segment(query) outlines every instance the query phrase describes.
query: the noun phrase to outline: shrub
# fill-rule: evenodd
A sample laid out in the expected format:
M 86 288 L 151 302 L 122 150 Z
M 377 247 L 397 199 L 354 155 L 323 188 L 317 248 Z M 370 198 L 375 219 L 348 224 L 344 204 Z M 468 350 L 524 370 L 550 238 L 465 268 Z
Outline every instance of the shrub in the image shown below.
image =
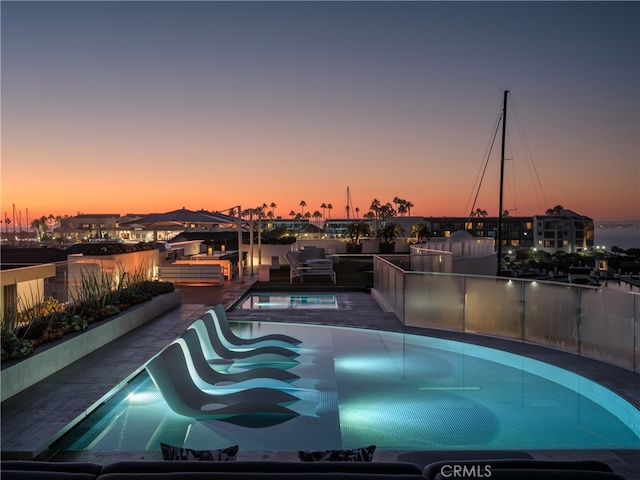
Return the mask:
M 33 352 L 33 345 L 25 339 L 19 338 L 16 336 L 15 332 L 3 329 L 0 333 L 1 352 L 0 355 L 2 361 L 16 359 L 24 357 Z
M 69 326 L 71 327 L 72 331 L 76 331 L 75 332 L 84 330 L 88 328 L 88 324 L 86 320 L 84 319 L 79 315 L 74 315 L 69 317 Z
M 105 313 L 105 316 L 112 316 L 116 315 L 120 313 L 120 309 L 117 306 L 113 305 L 106 305 L 103 309 Z
M 175 287 L 172 283 L 147 280 L 145 276 L 147 271 L 143 266 L 131 275 L 123 271 L 114 284 L 110 276 L 103 274 L 96 274 L 92 271 L 82 272 L 82 278 L 71 297 L 73 305 L 67 308 L 52 297 L 46 299 L 32 307 L 20 309 L 18 305 L 13 308 L 10 315 L 5 315 L 2 320 L 2 360 L 17 359 L 30 354 L 34 347 L 58 338 L 69 332 L 78 332 L 88 328 L 89 324 L 118 314 L 129 306 L 147 301 L 154 296 L 173 291 Z M 142 244 L 144 248 L 148 248 L 148 244 Z

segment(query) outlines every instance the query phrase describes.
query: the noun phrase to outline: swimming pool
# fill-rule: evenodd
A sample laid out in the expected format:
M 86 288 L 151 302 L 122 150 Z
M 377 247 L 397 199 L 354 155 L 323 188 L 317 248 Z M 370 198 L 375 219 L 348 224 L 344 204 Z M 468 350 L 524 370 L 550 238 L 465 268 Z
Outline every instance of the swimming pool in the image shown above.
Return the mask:
M 337 296 L 330 294 L 278 294 L 266 293 L 264 294 L 250 294 L 243 299 L 239 303 L 235 308 L 242 309 L 338 309 L 338 305 Z
M 236 326 L 243 336 L 256 336 L 278 332 L 292 335 L 302 340 L 298 365 L 289 370 L 302 377 L 297 398 L 318 403 L 314 415 L 301 415 L 279 424 L 261 428 L 253 428 L 215 420 L 197 421 L 171 412 L 145 370 L 51 448 L 59 450 L 160 450 L 160 442 L 200 449 L 222 448 L 237 444 L 242 451 L 349 448 L 375 444 L 379 450 L 442 449 L 640 449 L 640 411 L 614 393 L 586 379 L 548 364 L 493 349 L 441 339 L 397 333 L 336 327 L 260 322 Z

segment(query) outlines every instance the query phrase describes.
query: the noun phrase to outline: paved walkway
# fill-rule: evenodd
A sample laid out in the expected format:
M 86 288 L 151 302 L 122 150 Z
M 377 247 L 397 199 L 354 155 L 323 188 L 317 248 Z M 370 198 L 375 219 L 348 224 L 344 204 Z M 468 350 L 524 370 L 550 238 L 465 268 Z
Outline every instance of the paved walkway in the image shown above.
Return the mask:
M 247 276 L 243 282 L 231 281 L 220 287 L 182 287 L 182 304 L 30 388 L 2 403 L 2 458 L 17 457 L 62 460 L 82 460 L 105 464 L 113 461 L 127 459 L 160 459 L 160 452 L 49 452 L 47 447 L 56 433 L 71 422 L 83 416 L 113 388 L 134 372 L 147 360 L 183 332 L 192 322 L 215 304 L 222 303 L 227 309 L 244 295 L 258 277 Z M 335 291 L 343 308 L 339 310 L 292 310 L 279 317 L 282 322 L 329 324 L 425 334 L 488 346 L 535 358 L 570 370 L 597 381 L 620 394 L 636 405 L 640 407 L 640 376 L 629 371 L 554 350 L 488 337 L 404 327 L 393 314 L 382 310 L 369 294 L 337 289 Z M 591 451 L 570 450 L 566 451 L 531 451 L 535 459 L 600 459 L 610 464 L 615 471 L 629 480 L 640 480 L 640 451 L 615 451 L 605 450 Z M 298 460 L 294 452 L 241 452 L 246 460 Z M 228 314 L 231 319 L 266 319 L 274 313 L 255 310 L 234 310 Z M 393 460 L 398 452 L 376 452 L 376 461 Z

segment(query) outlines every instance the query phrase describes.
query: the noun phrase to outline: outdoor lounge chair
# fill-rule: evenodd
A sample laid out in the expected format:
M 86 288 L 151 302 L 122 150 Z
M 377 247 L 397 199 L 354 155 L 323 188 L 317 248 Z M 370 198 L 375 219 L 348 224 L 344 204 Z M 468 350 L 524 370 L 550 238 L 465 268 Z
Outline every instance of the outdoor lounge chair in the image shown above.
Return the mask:
M 290 266 L 290 284 L 292 284 L 294 278 L 299 278 L 302 283 L 306 277 L 317 276 L 330 276 L 334 284 L 336 284 L 336 274 L 333 268 L 333 261 L 330 259 L 315 259 L 305 260 L 302 252 L 294 251 L 287 251 L 284 256 Z
M 297 397 L 282 391 L 265 388 L 256 388 L 228 394 L 213 394 L 202 391 L 194 382 L 190 374 L 182 348 L 177 344 L 171 344 L 147 363 L 145 367 L 152 380 L 171 409 L 178 414 L 197 419 L 212 419 L 223 420 L 238 416 L 253 414 L 269 414 L 282 417 L 281 422 L 298 415 L 298 413 L 284 406 L 299 401 Z
M 192 376 L 201 379 L 205 384 L 218 386 L 222 389 L 234 390 L 261 387 L 283 390 L 298 390 L 301 388 L 289 383 L 301 378 L 296 375 L 285 370 L 274 368 L 261 368 L 235 373 L 221 373 L 209 365 L 203 353 L 199 338 L 195 330 L 189 328 L 174 342 L 182 347 Z M 198 384 L 197 378 L 194 383 Z
M 277 345 L 272 342 L 266 342 L 254 345 L 248 345 L 238 344 L 228 337 L 217 314 L 214 310 L 208 310 L 201 318 L 205 323 L 209 329 L 215 331 L 217 336 L 222 344 L 228 349 L 233 352 L 241 352 L 268 353 L 291 357 L 295 357 L 299 356 L 298 349 L 296 346 L 289 344 L 283 344 L 279 341 Z M 232 334 L 230 328 L 227 323 L 228 332 Z M 233 337 L 238 338 L 234 334 Z
M 271 352 L 262 350 L 244 351 L 232 351 L 223 345 L 213 325 L 208 324 L 201 319 L 197 319 L 189 328 L 195 330 L 199 338 L 205 358 L 209 361 L 213 359 L 220 359 L 233 360 L 233 365 L 238 366 L 248 367 L 257 365 L 264 367 L 268 364 L 276 365 L 280 368 L 290 368 L 301 363 L 291 356 L 286 356 Z
M 269 334 L 254 338 L 249 339 L 239 337 L 231 330 L 225 310 L 222 304 L 216 304 L 213 309 L 219 323 L 222 333 L 229 343 L 238 345 L 239 346 L 262 346 L 262 344 L 277 345 L 287 348 L 299 345 L 303 341 L 290 336 L 282 334 Z
M 220 321 L 220 318 L 215 310 L 208 310 L 200 319 L 204 321 L 208 327 L 215 329 L 219 338 L 223 345 L 233 352 L 259 351 L 262 353 L 275 353 L 290 357 L 296 357 L 299 355 L 298 351 L 300 348 L 296 345 L 279 341 L 267 340 L 261 341 L 257 343 L 249 344 L 242 342 L 243 339 L 239 337 L 232 332 L 226 319 L 226 314 L 223 314 L 225 321 Z

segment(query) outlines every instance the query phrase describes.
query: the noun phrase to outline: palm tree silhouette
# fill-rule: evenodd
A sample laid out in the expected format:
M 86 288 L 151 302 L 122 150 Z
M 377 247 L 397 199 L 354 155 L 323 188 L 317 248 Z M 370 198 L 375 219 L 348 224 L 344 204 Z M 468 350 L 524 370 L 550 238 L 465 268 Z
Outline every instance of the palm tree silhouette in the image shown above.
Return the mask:
M 317 210 L 313 212 L 312 216 L 315 220 L 316 226 L 319 226 L 319 222 L 318 219 L 321 218 L 322 218 L 322 214 Z
M 405 205 L 408 211 L 408 216 L 411 216 L 411 208 L 415 206 L 414 204 L 409 201 L 405 201 Z

